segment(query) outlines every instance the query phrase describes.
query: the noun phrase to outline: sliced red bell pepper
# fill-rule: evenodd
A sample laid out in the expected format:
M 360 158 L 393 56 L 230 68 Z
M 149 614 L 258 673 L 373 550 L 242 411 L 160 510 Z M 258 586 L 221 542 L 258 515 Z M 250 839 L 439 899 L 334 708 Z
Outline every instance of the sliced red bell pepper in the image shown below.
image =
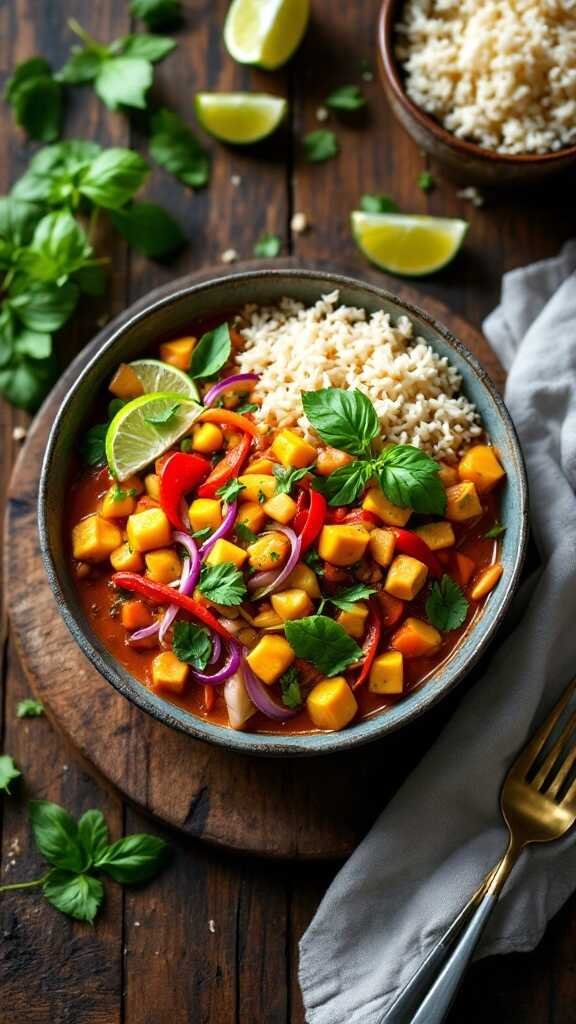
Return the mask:
M 418 560 L 427 566 L 431 574 L 436 578 L 441 578 L 443 574 L 443 569 L 438 559 L 423 539 L 411 531 L 399 528 L 392 528 L 396 537 L 395 552 L 408 555 Z
M 245 433 L 241 442 L 237 445 L 229 449 L 197 491 L 199 498 L 216 498 L 218 490 L 231 479 L 239 474 L 248 456 L 252 441 L 250 434 Z
M 381 620 L 378 607 L 373 597 L 369 598 L 369 612 L 366 635 L 363 645 L 364 658 L 360 672 L 357 678 L 351 685 L 353 690 L 355 690 L 362 686 L 368 677 L 377 652 L 380 641 L 382 630 Z
M 235 429 L 248 434 L 255 438 L 259 438 L 259 432 L 255 423 L 251 420 L 233 411 L 222 408 L 208 408 L 198 418 L 197 422 L 209 422 L 234 427 Z
M 117 572 L 112 575 L 112 583 L 121 589 L 136 593 L 156 604 L 163 605 L 174 604 L 220 635 L 227 640 L 231 640 L 231 635 L 211 612 L 192 598 L 164 584 L 154 581 L 132 572 Z
M 174 452 L 163 464 L 160 471 L 160 503 L 170 522 L 176 528 L 185 532 L 188 528 L 183 519 L 182 510 L 184 496 L 195 488 L 207 476 L 211 469 L 211 463 L 200 455 L 181 452 Z
M 379 525 L 380 521 L 379 517 L 367 510 L 359 508 L 351 511 L 345 507 L 337 507 L 333 510 L 329 510 L 327 514 L 326 522 L 341 525 L 345 524 L 358 525 L 370 525 L 375 526 Z
M 300 496 L 297 503 L 297 511 L 293 523 L 294 530 L 300 536 L 302 553 L 309 549 L 318 536 L 326 520 L 327 508 L 327 501 L 321 493 L 311 488 L 307 491 L 301 491 L 300 495 L 309 495 L 309 503 L 307 508 L 303 505 L 299 508 Z

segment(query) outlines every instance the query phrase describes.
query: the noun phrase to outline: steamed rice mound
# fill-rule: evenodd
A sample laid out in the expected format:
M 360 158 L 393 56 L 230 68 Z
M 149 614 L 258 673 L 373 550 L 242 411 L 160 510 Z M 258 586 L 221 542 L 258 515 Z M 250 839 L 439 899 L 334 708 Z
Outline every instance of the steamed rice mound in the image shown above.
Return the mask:
M 453 461 L 482 431 L 476 408 L 460 393 L 461 377 L 445 358 L 440 356 L 421 338 L 415 337 L 412 322 L 404 315 L 393 324 L 390 316 L 381 311 L 368 315 L 365 310 L 338 304 L 340 294 L 334 290 L 309 308 L 289 298 L 282 299 L 277 307 L 245 307 L 238 326 L 246 345 L 236 356 L 238 372 L 258 372 L 260 379 L 254 390 L 262 403 L 255 419 L 271 426 L 299 426 L 308 436 L 314 435 L 302 409 L 301 392 L 328 387 L 358 388 L 371 399 L 379 416 L 384 438 L 392 442 L 413 444 L 433 456 Z

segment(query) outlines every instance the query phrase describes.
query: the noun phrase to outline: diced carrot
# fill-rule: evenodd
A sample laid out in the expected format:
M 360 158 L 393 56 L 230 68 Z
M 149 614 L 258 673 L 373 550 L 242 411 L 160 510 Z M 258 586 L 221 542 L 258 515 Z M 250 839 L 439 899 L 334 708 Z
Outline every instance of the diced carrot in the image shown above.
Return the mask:
M 383 591 L 379 591 L 376 595 L 379 603 L 380 609 L 381 621 L 383 628 L 388 629 L 394 627 L 400 620 L 404 612 L 405 606 L 405 602 Z
M 394 635 L 391 640 L 391 646 L 402 653 L 407 658 L 412 658 L 430 655 L 436 651 L 442 642 L 442 636 L 432 625 L 416 618 L 408 618 Z
M 504 569 L 500 563 L 494 563 L 481 571 L 475 581 L 470 593 L 471 600 L 478 600 L 487 595 L 494 587 L 501 577 Z
M 124 628 L 131 631 L 146 627 L 152 624 L 153 616 L 142 600 L 134 599 L 123 603 L 121 610 L 121 623 Z
M 121 363 L 115 373 L 109 385 L 110 392 L 120 399 L 127 400 L 143 395 L 144 391 L 143 385 L 136 373 L 128 364 Z
M 476 563 L 469 557 L 456 551 L 456 561 L 458 576 L 462 586 L 466 586 L 472 577 L 476 569 Z

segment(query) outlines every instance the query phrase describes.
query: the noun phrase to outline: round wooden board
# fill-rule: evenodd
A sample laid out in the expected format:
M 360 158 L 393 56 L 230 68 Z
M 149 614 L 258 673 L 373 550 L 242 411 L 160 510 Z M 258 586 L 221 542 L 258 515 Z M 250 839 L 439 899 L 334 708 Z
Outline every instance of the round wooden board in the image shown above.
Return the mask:
M 40 558 L 36 522 L 37 487 L 46 440 L 54 417 L 74 378 L 128 313 L 123 314 L 96 337 L 82 352 L 64 374 L 35 419 L 13 472 L 6 521 L 5 556 L 8 607 L 17 650 L 31 687 L 51 719 L 89 766 L 120 790 L 126 798 L 165 823 L 193 836 L 237 851 L 270 857 L 308 859 L 341 858 L 350 853 L 391 795 L 433 739 L 454 698 L 398 734 L 351 753 L 321 758 L 290 760 L 250 759 L 194 740 L 155 721 L 119 695 L 88 662 L 72 638 L 59 615 Z M 477 330 L 434 300 L 402 286 L 401 294 L 437 317 L 478 357 L 500 388 L 505 376 L 493 352 Z M 221 268 L 176 282 L 153 293 L 157 298 L 188 281 L 206 279 L 222 272 Z M 130 315 L 143 304 L 142 300 L 130 309 Z M 289 265 L 289 261 L 276 261 L 274 266 Z

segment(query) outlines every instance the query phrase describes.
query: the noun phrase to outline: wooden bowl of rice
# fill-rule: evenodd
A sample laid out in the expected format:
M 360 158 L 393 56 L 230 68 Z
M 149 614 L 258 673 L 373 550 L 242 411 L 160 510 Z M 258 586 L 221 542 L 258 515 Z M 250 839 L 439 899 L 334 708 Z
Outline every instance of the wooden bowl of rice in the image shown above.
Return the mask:
M 464 0 L 457 4 L 427 0 L 383 0 L 379 21 L 378 42 L 380 75 L 394 115 L 422 149 L 438 160 L 455 179 L 478 185 L 539 182 L 576 164 L 576 12 L 563 0 L 525 0 L 521 21 L 517 4 L 495 0 Z

